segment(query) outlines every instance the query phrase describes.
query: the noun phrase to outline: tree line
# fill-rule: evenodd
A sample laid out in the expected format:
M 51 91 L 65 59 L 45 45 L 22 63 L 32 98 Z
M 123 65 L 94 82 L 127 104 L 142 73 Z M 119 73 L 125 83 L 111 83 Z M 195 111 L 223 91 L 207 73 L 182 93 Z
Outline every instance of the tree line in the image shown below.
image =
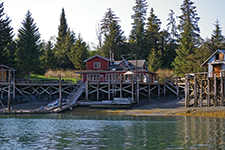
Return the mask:
M 103 18 L 96 28 L 96 35 L 99 43 L 95 45 L 95 50 L 91 51 L 89 46 L 83 39 L 80 33 L 77 35 L 70 29 L 67 23 L 65 11 L 63 7 L 60 16 L 60 23 L 58 27 L 58 33 L 57 37 L 52 37 L 46 42 L 40 39 L 40 35 L 39 30 L 32 16 L 32 13 L 28 10 L 16 37 L 14 36 L 13 29 L 10 25 L 11 20 L 4 12 L 4 3 L 0 2 L 0 64 L 4 64 L 17 70 L 17 75 L 22 77 L 27 74 L 28 80 L 31 73 L 44 74 L 46 70 L 67 69 L 73 69 L 80 70 L 85 69 L 85 65 L 84 60 L 97 54 L 109 58 L 110 50 L 114 53 L 115 60 L 121 60 L 121 55 L 137 54 L 138 59 L 147 59 L 148 69 L 154 72 L 162 68 L 166 68 L 173 69 L 175 74 L 182 77 L 186 73 L 203 71 L 203 68 L 200 67 L 201 63 L 217 49 L 225 49 L 225 39 L 222 33 L 222 29 L 218 19 L 214 24 L 215 28 L 212 32 L 211 38 L 203 39 L 200 36 L 200 29 L 197 24 L 200 19 L 197 13 L 197 9 L 192 0 L 184 0 L 180 8 L 182 12 L 180 16 L 176 16 L 175 12 L 171 9 L 168 14 L 167 25 L 166 29 L 161 28 L 161 21 L 154 12 L 154 8 L 150 8 L 150 13 L 146 14 L 149 7 L 146 0 L 136 0 L 133 8 L 134 14 L 130 16 L 133 20 L 132 27 L 129 37 L 126 37 L 119 23 L 120 20 L 111 8 L 108 8 Z

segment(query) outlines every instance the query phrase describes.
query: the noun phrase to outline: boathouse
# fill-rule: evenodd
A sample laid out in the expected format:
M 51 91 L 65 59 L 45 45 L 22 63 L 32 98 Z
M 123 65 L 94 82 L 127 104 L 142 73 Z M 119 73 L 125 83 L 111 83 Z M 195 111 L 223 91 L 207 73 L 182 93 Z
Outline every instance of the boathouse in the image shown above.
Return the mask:
M 84 84 L 86 81 L 93 82 L 106 82 L 110 81 L 119 82 L 119 78 L 122 77 L 125 83 L 126 82 L 131 82 L 131 81 L 136 79 L 136 74 L 137 76 L 137 80 L 140 82 L 150 82 L 154 82 L 156 79 L 156 73 L 148 71 L 147 64 L 145 60 L 125 60 L 125 59 L 118 61 L 111 60 L 98 55 L 96 55 L 84 61 L 85 63 L 86 61 L 86 70 L 83 70 L 75 73 L 83 74 L 82 75 Z
M 213 105 L 214 106 L 224 106 L 225 90 L 225 60 L 224 53 L 225 55 L 225 50 L 222 50 L 218 49 L 209 57 L 201 64 L 201 67 L 205 67 L 209 70 L 206 72 L 192 73 L 188 73 L 186 74 L 185 87 L 185 107 L 189 107 L 193 104 L 194 107 L 200 106 L 201 107 L 205 106 L 209 107 Z
M 12 68 L 2 64 L 0 66 L 0 82 L 8 82 L 8 79 L 11 71 L 11 75 L 13 79 L 15 78 L 15 74 L 16 70 Z
M 224 58 L 225 50 L 221 50 L 219 49 L 217 50 L 207 59 L 206 60 L 201 66 L 202 67 L 207 67 L 208 69 L 208 77 L 213 77 L 214 75 L 219 76 L 220 76 L 220 74 L 221 70 L 225 70 L 225 60 Z

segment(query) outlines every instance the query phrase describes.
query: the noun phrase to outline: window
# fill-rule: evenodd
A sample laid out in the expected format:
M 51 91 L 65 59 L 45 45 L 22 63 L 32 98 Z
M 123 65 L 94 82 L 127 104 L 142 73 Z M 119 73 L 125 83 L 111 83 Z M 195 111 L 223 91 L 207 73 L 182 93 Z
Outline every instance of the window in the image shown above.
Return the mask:
M 216 54 L 215 56 L 215 60 L 219 60 L 219 54 Z
M 106 74 L 106 81 L 118 81 L 119 79 L 119 75 L 117 74 Z
M 88 74 L 87 76 L 87 80 L 90 81 L 99 81 L 100 79 L 100 75 L 98 74 Z
M 99 62 L 94 62 L 94 68 L 101 68 L 101 63 Z

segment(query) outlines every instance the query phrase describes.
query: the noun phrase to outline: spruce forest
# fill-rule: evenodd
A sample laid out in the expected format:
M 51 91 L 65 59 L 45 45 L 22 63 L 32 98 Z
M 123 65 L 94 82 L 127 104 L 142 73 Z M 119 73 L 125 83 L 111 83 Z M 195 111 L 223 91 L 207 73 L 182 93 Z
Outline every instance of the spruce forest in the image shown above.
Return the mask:
M 17 71 L 16 75 L 22 77 L 26 74 L 29 80 L 30 74 L 44 74 L 48 70 L 59 70 L 63 69 L 78 70 L 86 69 L 84 60 L 97 54 L 104 57 L 109 58 L 110 49 L 114 54 L 115 60 L 121 60 L 121 54 L 137 54 L 138 58 L 147 60 L 148 67 L 149 71 L 157 72 L 160 69 L 169 69 L 173 70 L 174 74 L 178 76 L 183 77 L 185 73 L 190 73 L 206 71 L 199 66 L 217 49 L 225 49 L 225 39 L 223 35 L 219 20 L 215 20 L 214 27 L 210 38 L 203 40 L 200 36 L 200 30 L 198 23 L 200 16 L 198 16 L 197 9 L 193 0 L 183 0 L 180 9 L 182 13 L 179 17 L 172 9 L 168 13 L 167 26 L 166 30 L 161 28 L 161 21 L 154 12 L 154 8 L 150 8 L 145 0 L 136 0 L 132 9 L 133 13 L 131 17 L 133 21 L 131 25 L 132 27 L 129 37 L 124 36 L 124 32 L 119 23 L 120 19 L 112 9 L 108 8 L 99 24 L 98 28 L 96 28 L 96 35 L 99 43 L 95 46 L 95 50 L 90 50 L 89 46 L 83 39 L 81 34 L 77 34 L 72 31 L 67 23 L 66 14 L 66 10 L 62 8 L 59 20 L 58 35 L 49 39 L 49 41 L 44 41 L 40 39 L 40 35 L 38 27 L 35 22 L 35 18 L 32 17 L 32 10 L 28 10 L 25 16 L 17 35 L 14 35 L 13 29 L 10 25 L 11 21 L 10 16 L 5 15 L 4 6 L 4 2 L 0 2 L 0 63 L 16 69 Z M 149 8 L 151 14 L 145 14 Z

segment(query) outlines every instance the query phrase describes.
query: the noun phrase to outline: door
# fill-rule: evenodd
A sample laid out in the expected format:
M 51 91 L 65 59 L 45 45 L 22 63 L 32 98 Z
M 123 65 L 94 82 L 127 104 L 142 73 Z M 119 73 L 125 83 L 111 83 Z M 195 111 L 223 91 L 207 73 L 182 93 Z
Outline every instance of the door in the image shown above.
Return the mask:
M 216 76 L 220 76 L 221 65 L 214 65 L 214 76 L 216 73 Z

